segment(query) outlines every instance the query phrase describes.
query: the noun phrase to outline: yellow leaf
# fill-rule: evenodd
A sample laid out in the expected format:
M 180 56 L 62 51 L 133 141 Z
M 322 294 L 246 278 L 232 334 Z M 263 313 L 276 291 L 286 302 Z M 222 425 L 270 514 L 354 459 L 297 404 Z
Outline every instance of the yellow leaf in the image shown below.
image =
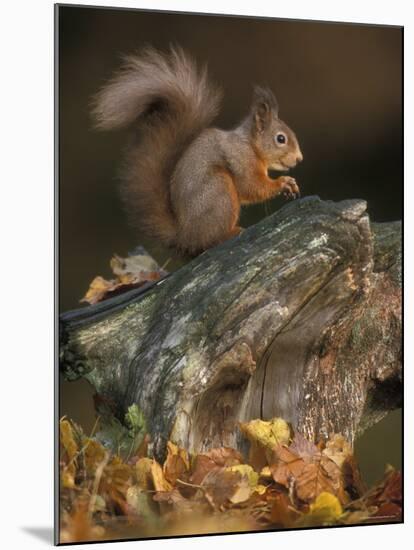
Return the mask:
M 190 465 L 189 456 L 186 450 L 177 446 L 177 445 L 170 441 L 168 441 L 167 444 L 167 451 L 168 455 L 173 456 L 179 456 L 183 461 L 187 469 L 190 469 Z
M 81 302 L 87 302 L 91 304 L 94 304 L 100 301 L 105 294 L 110 290 L 112 290 L 114 285 L 114 281 L 112 280 L 109 281 L 100 276 L 96 276 L 90 284 L 89 288 L 85 295 L 81 300 Z
M 272 449 L 277 445 L 287 445 L 290 440 L 290 429 L 288 423 L 281 418 L 274 418 L 268 421 L 264 421 L 259 419 L 252 420 L 247 423 L 240 423 L 241 430 L 251 442 L 257 443 L 266 448 Z
M 104 480 L 105 478 L 105 483 L 121 492 L 125 490 L 129 482 L 132 470 L 131 466 L 115 459 L 118 457 L 114 457 L 107 465 L 104 470 L 103 475 Z
M 76 462 L 76 458 L 78 451 L 78 446 L 75 440 L 71 424 L 68 420 L 62 419 L 60 422 L 60 441 L 66 453 L 66 463 L 61 473 L 61 478 L 63 487 L 71 489 L 75 488 L 75 479 L 77 463 Z
M 239 473 L 241 477 L 239 481 L 236 486 L 236 490 L 233 494 L 229 499 L 234 504 L 243 502 L 247 500 L 252 494 L 256 490 L 259 476 L 250 465 L 246 464 L 241 464 L 237 465 L 231 466 L 225 468 L 225 471 L 230 472 Z
M 69 489 L 74 489 L 75 487 L 74 474 L 72 470 L 72 468 L 67 468 L 62 471 L 61 478 L 63 487 Z
M 67 454 L 68 462 L 73 460 L 78 451 L 78 447 L 75 441 L 73 432 L 72 427 L 69 421 L 63 418 L 60 422 L 60 440 Z
M 264 466 L 260 472 L 260 477 L 271 479 L 272 479 L 272 474 L 271 470 L 269 466 Z
M 151 465 L 151 469 L 152 479 L 154 486 L 155 490 L 163 492 L 172 490 L 172 486 L 165 478 L 161 467 L 154 459 Z
M 146 457 L 142 457 L 136 462 L 135 466 L 135 470 L 138 486 L 146 490 L 150 489 L 151 482 L 152 476 L 151 470 L 152 464 L 152 459 Z
M 190 469 L 190 463 L 188 454 L 186 450 L 180 448 L 169 440 L 167 443 L 167 456 L 163 466 L 163 473 L 165 478 L 174 486 L 178 478 L 182 479 Z
M 343 513 L 341 504 L 336 496 L 328 492 L 322 492 L 316 499 L 314 503 L 310 505 L 310 513 L 322 513 L 328 517 L 334 519 L 339 518 Z
M 110 464 L 114 466 L 115 466 L 123 464 L 123 460 L 122 459 L 119 455 L 116 455 L 112 457 Z
M 255 491 L 260 495 L 264 494 L 266 491 L 267 487 L 261 484 L 259 484 L 255 487 Z
M 334 524 L 343 513 L 342 507 L 337 497 L 329 492 L 322 492 L 310 506 L 310 509 L 308 513 L 303 515 L 303 517 L 299 520 L 300 526 L 313 526 Z
M 94 474 L 97 467 L 105 460 L 107 453 L 102 445 L 97 441 L 93 439 L 87 439 L 84 451 L 85 464 L 86 468 L 90 473 Z
M 242 464 L 238 465 L 231 466 L 226 468 L 227 471 L 238 472 L 244 477 L 248 480 L 249 485 L 251 488 L 255 488 L 258 482 L 259 476 L 253 469 L 250 465 L 246 464 Z

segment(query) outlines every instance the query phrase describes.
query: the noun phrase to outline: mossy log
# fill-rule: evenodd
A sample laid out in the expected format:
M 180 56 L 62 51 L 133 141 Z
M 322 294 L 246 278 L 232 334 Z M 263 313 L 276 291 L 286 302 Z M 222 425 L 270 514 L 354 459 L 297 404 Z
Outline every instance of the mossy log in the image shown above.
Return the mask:
M 122 420 L 129 405 L 137 404 L 144 413 L 153 439 L 155 456 L 162 456 L 168 439 L 196 452 L 215 446 L 229 445 L 244 450 L 238 422 L 258 418 L 283 417 L 306 436 L 318 440 L 333 432 L 342 433 L 352 444 L 356 436 L 401 403 L 401 222 L 371 224 L 363 200 L 349 200 L 335 203 L 310 197 L 288 204 L 276 213 L 244 231 L 241 235 L 207 251 L 161 281 L 83 309 L 62 314 L 60 318 L 60 372 L 69 380 L 83 377 L 90 381 L 99 396 L 111 405 L 114 414 Z

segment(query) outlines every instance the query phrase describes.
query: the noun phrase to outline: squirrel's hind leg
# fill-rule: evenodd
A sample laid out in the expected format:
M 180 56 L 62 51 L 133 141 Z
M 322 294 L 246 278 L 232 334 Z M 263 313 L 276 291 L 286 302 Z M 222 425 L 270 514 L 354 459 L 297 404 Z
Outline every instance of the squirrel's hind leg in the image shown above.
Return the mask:
M 191 255 L 195 255 L 239 234 L 242 230 L 238 225 L 240 210 L 240 202 L 230 174 L 226 169 L 215 167 L 210 174 L 206 174 L 201 182 L 196 186 L 184 185 L 179 194 L 181 200 L 173 204 L 178 224 L 177 243 L 180 249 Z

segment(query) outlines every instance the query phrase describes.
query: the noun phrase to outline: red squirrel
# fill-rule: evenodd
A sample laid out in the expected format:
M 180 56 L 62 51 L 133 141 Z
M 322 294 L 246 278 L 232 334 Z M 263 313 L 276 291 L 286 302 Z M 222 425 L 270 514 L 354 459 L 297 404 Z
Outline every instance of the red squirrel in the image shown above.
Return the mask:
M 299 195 L 299 189 L 294 178 L 284 175 L 271 179 L 268 171 L 286 171 L 303 159 L 295 133 L 278 117 L 278 105 L 271 89 L 255 86 L 251 110 L 238 126 L 228 131 L 209 126 L 218 112 L 222 92 L 208 81 L 206 67 L 200 70 L 192 59 L 180 48 L 172 48 L 165 54 L 148 47 L 139 54 L 128 56 L 120 70 L 95 96 L 93 112 L 97 127 L 104 130 L 128 127 L 135 129 L 129 145 L 121 172 L 121 194 L 132 223 L 145 233 L 183 254 L 193 256 L 240 233 L 239 219 L 241 205 L 262 202 L 281 193 L 293 198 Z

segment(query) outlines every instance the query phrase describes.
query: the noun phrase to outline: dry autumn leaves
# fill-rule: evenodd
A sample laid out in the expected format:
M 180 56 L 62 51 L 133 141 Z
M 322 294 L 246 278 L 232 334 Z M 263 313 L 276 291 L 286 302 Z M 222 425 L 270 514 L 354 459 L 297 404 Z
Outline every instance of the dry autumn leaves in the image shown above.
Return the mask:
M 125 258 L 119 256 L 115 253 L 110 262 L 110 266 L 114 276 L 113 279 L 107 280 L 100 276 L 96 276 L 90 284 L 89 288 L 81 302 L 86 302 L 92 305 L 117 295 L 142 286 L 146 283 L 156 282 L 168 274 L 163 268 L 159 267 L 157 263 L 142 247 L 138 247 L 135 251 Z
M 148 456 L 149 435 L 143 437 L 136 449 L 118 453 L 105 447 L 94 437 L 87 437 L 76 424 L 64 418 L 60 422 L 60 498 L 61 542 L 154 537 L 202 533 L 232 532 L 317 526 L 393 522 L 401 521 L 401 473 L 389 467 L 381 482 L 368 491 L 363 484 L 349 444 L 338 434 L 332 435 L 326 442 L 316 445 L 298 434 L 293 434 L 286 421 L 276 418 L 270 421 L 254 420 L 240 425 L 240 430 L 250 442 L 250 452 L 247 459 L 234 449 L 225 447 L 212 449 L 193 456 L 170 441 L 163 464 Z

